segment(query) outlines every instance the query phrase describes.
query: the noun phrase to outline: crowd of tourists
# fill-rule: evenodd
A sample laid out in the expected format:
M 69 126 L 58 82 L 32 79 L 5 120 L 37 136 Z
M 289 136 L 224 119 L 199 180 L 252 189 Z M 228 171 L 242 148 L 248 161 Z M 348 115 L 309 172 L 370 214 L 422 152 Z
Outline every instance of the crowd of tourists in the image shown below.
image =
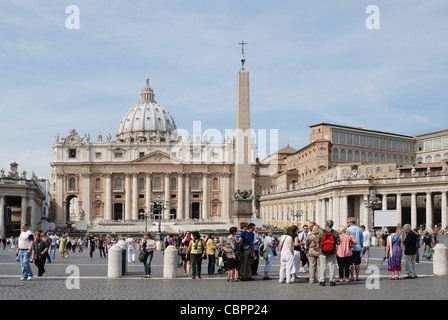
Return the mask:
M 334 230 L 332 220 L 326 221 L 326 225 L 322 227 L 313 222 L 303 226 L 301 231 L 296 225 L 289 227 L 279 239 L 273 235 L 273 230 L 259 234 L 257 225 L 241 222 L 239 229 L 231 226 L 228 236 L 219 238 L 213 233 L 201 237 L 198 231 L 180 232 L 178 236 L 170 235 L 165 238 L 166 246 L 173 245 L 178 249 L 178 267 L 183 268 L 184 276 L 201 280 L 203 260 L 207 260 L 207 274 L 211 276 L 219 274 L 227 274 L 227 281 L 253 281 L 256 276 L 268 281 L 272 279 L 269 275 L 275 257 L 279 256 L 280 267 L 279 276 L 279 283 L 294 283 L 299 281 L 298 274 L 309 272 L 308 283 L 318 283 L 323 287 L 327 283 L 331 286 L 336 285 L 336 265 L 338 270 L 339 282 L 359 281 L 361 261 L 364 256 L 364 271 L 368 268 L 370 253 L 371 233 L 363 226 L 358 227 L 355 218 L 349 217 L 346 226 L 341 226 L 338 231 Z M 18 239 L 10 238 L 2 238 L 3 250 L 8 243 L 10 250 L 16 251 L 17 259 L 21 261 L 22 273 L 21 280 L 32 279 L 33 275 L 29 263 L 33 260 L 38 269 L 38 278 L 45 274 L 45 262 L 51 263 L 58 253 L 60 258 L 67 258 L 73 253 L 88 250 L 90 257 L 94 258 L 94 253 L 97 249 L 100 257 L 107 257 L 109 249 L 118 240 L 108 235 L 95 236 L 93 233 L 86 237 L 69 237 L 67 233 L 59 235 L 55 232 L 30 232 L 25 224 L 21 224 L 22 231 Z M 406 223 L 401 232 L 395 227 L 390 227 L 381 237 L 384 254 L 381 265 L 386 259 L 391 280 L 401 280 L 401 261 L 404 255 L 407 274 L 406 279 L 416 278 L 415 265 L 421 260 L 431 260 L 433 248 L 437 243 L 438 230 L 434 229 L 432 234 L 426 233 L 422 235 Z M 128 235 L 123 239 L 127 245 L 128 263 L 135 263 L 137 244 L 141 251 L 138 258 L 144 265 L 145 278 L 151 278 L 151 263 L 158 244 L 151 233 L 146 233 L 143 239 L 137 239 Z M 264 260 L 263 275 L 258 274 L 259 264 Z M 326 277 L 327 268 L 329 277 Z

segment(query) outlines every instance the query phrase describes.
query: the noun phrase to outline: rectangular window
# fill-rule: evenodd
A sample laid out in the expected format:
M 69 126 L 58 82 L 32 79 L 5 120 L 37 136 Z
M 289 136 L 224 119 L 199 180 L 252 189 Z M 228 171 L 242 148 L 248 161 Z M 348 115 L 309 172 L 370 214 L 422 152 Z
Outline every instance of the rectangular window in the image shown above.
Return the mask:
M 113 155 L 116 156 L 114 157 L 118 159 L 123 157 L 123 154 L 121 152 L 117 152 Z
M 76 158 L 76 149 L 69 149 L 69 158 Z
M 382 171 L 382 167 L 380 166 L 376 166 L 376 173 L 381 173 Z
M 372 137 L 371 136 L 367 136 L 367 147 L 372 147 Z
M 339 142 L 338 137 L 338 132 L 336 131 L 332 131 L 332 142 L 335 143 Z
M 391 142 L 392 144 L 391 148 L 392 146 L 392 150 L 397 150 L 397 141 L 396 140 L 392 140 Z
M 343 132 L 339 132 L 339 142 L 341 143 L 345 143 L 346 141 L 345 137 L 345 133 Z
M 384 138 L 380 138 L 380 148 L 384 149 L 385 147 L 385 139 Z
M 355 145 L 359 145 L 359 136 L 358 134 L 354 134 L 353 137 L 353 144 Z
M 346 136 L 347 144 L 352 144 L 352 134 L 347 133 Z
M 146 154 L 143 152 L 139 152 L 139 156 L 140 158 L 144 156 Z
M 365 146 L 366 144 L 366 136 L 362 135 L 360 137 L 360 144 L 361 146 Z
M 95 155 L 96 160 L 97 159 L 101 159 L 102 157 L 102 153 L 100 152 L 96 152 Z
M 388 169 L 390 173 L 393 173 L 395 170 L 394 166 L 389 166 Z

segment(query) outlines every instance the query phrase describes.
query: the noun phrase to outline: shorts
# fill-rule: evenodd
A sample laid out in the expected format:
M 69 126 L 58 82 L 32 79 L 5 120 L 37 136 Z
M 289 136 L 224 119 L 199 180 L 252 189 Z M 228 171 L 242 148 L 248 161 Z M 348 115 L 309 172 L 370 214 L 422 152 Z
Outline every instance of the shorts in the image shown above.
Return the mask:
M 352 257 L 352 261 L 354 265 L 360 265 L 361 263 L 361 251 L 353 251 Z
M 231 269 L 235 269 L 237 266 L 237 260 L 233 259 L 233 256 L 232 258 L 228 257 L 227 258 L 227 269 L 229 270 Z
M 363 247 L 362 250 L 361 254 L 363 257 L 364 255 L 367 260 L 368 258 L 369 260 L 370 256 L 369 246 L 365 246 L 367 247 Z

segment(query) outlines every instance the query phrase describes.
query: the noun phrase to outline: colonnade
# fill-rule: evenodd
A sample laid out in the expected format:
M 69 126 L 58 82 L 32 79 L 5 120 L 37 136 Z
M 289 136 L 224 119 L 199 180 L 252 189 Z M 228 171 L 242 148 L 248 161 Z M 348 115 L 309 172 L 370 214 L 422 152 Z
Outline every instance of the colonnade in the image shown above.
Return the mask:
M 140 211 L 149 212 L 151 209 L 151 202 L 161 202 L 168 203 L 164 212 L 164 218 L 169 220 L 171 210 L 175 210 L 176 219 L 192 219 L 192 203 L 200 203 L 195 209 L 199 219 L 209 219 L 218 212 L 219 217 L 226 220 L 230 219 L 230 204 L 232 191 L 231 172 L 222 172 L 214 174 L 207 172 L 153 172 L 149 173 L 84 173 L 76 175 L 64 174 L 58 174 L 55 185 L 56 193 L 60 198 L 55 198 L 56 206 L 56 218 L 57 224 L 63 224 L 67 219 L 66 213 L 67 199 L 72 195 L 78 198 L 79 207 L 84 211 L 86 221 L 90 221 L 98 219 L 111 220 L 117 220 L 114 216 L 114 204 L 123 204 L 123 220 L 138 220 Z M 68 189 L 68 181 L 73 175 L 77 181 L 77 188 L 72 190 Z M 117 188 L 116 183 L 117 178 L 122 179 L 123 185 Z M 96 179 L 101 179 L 97 186 Z M 159 179 L 156 186 L 155 179 Z
M 369 202 L 370 189 L 367 188 L 364 192 L 346 190 L 324 194 L 302 196 L 291 193 L 286 195 L 280 193 L 262 197 L 260 204 L 261 216 L 265 225 L 269 225 L 282 228 L 294 224 L 302 226 L 312 221 L 321 226 L 325 225 L 326 220 L 330 219 L 334 221 L 334 228 L 337 229 L 341 226 L 345 226 L 348 217 L 356 217 L 358 225 L 365 225 L 368 229 L 372 223 L 373 214 L 365 204 Z M 396 210 L 398 218 L 397 225 L 409 224 L 414 228 L 418 228 L 424 224 L 426 229 L 432 229 L 435 225 L 440 223 L 443 229 L 448 225 L 447 186 L 441 192 L 435 187 L 425 190 L 417 186 L 411 190 L 404 190 L 400 192 L 380 188 L 376 190 L 377 200 L 381 200 L 381 205 L 374 210 Z M 439 198 L 437 205 L 440 210 L 440 218 L 435 209 L 435 197 Z M 425 209 L 424 217 L 417 215 L 417 208 Z M 410 214 L 404 214 L 404 210 L 408 213 L 410 208 Z M 418 198 L 424 201 L 417 202 Z

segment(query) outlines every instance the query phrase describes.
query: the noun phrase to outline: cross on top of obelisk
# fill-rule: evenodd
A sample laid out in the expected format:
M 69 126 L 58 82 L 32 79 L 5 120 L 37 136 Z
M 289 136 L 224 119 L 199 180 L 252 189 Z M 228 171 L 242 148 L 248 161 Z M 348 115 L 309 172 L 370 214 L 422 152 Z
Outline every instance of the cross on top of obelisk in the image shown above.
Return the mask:
M 242 55 L 241 60 L 243 67 L 245 62 L 244 51 L 244 45 L 248 44 L 246 41 L 245 43 L 243 39 L 241 43 L 238 44 L 242 45 Z

